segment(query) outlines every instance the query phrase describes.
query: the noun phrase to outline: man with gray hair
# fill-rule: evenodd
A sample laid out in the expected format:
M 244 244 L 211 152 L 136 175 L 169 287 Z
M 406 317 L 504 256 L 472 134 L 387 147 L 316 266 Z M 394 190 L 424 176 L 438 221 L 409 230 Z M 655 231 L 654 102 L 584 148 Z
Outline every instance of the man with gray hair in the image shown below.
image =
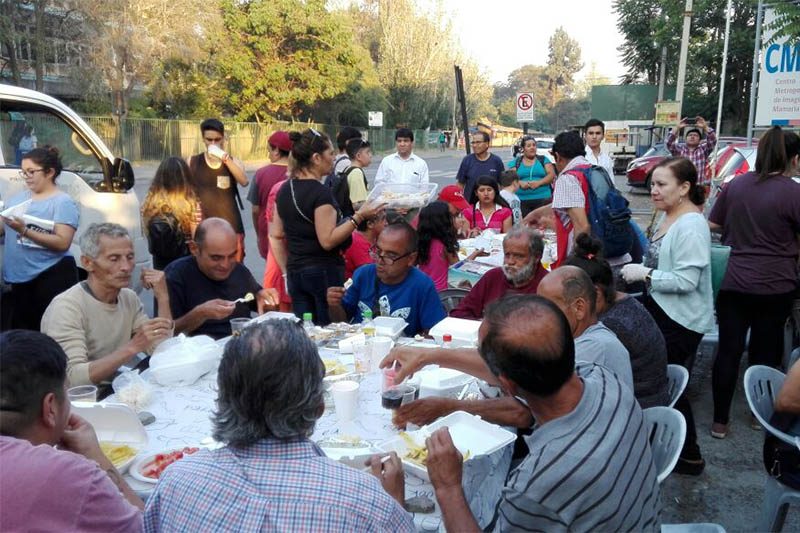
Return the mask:
M 510 230 L 503 241 L 504 257 L 504 265 L 489 271 L 480 279 L 465 298 L 450 313 L 451 317 L 481 320 L 486 306 L 507 294 L 536 294 L 539 283 L 547 273 L 540 261 L 542 256 L 544 244 L 541 234 L 534 229 L 524 226 L 517 226 Z
M 136 293 L 128 288 L 135 265 L 133 245 L 127 230 L 117 223 L 90 224 L 80 239 L 81 263 L 89 278 L 57 296 L 46 309 L 41 325 L 41 331 L 56 340 L 66 352 L 68 359 L 67 373 L 70 386 L 97 383 L 110 380 L 121 366 L 129 362 L 140 352 L 149 352 L 161 341 L 172 336 L 173 326 L 169 305 L 169 296 L 163 272 L 143 268 L 141 275 L 143 287 L 152 289 L 159 304 L 159 317 L 152 319 L 148 318 Z
M 219 368 L 217 380 L 218 393 L 217 408 L 212 417 L 214 439 L 226 445 L 215 450 L 203 450 L 176 463 L 163 473 L 145 508 L 145 531 L 415 531 L 411 516 L 403 510 L 404 482 L 400 460 L 394 453 L 383 463 L 377 455 L 370 460 L 371 471 L 378 479 L 328 458 L 309 438 L 323 410 L 323 388 L 324 366 L 313 343 L 298 324 L 278 319 L 251 326 L 227 343 Z

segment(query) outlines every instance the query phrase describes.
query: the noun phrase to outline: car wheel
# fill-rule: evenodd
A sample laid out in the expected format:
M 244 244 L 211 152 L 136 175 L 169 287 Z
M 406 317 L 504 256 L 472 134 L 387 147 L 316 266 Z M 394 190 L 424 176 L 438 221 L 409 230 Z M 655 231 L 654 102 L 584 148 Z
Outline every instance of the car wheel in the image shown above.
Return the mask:
M 644 187 L 644 188 L 649 194 L 651 187 L 651 175 L 648 175 L 645 182 Z

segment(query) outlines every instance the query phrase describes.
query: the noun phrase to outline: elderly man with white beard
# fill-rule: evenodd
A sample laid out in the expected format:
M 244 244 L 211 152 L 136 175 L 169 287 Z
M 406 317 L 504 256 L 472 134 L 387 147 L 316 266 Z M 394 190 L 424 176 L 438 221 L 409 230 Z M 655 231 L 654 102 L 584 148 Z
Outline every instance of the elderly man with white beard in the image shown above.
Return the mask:
M 509 231 L 503 242 L 504 256 L 504 265 L 489 271 L 479 280 L 469 293 L 449 315 L 453 317 L 479 320 L 483 318 L 485 308 L 494 301 L 508 294 L 536 294 L 539 283 L 548 272 L 540 263 L 544 244 L 540 233 L 526 226 L 518 226 Z

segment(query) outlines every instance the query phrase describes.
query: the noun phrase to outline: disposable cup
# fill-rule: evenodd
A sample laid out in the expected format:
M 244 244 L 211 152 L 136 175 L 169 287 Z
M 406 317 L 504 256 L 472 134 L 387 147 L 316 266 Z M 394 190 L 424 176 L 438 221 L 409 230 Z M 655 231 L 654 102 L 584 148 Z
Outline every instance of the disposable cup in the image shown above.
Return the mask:
M 371 372 L 373 368 L 371 360 L 371 343 L 368 343 L 364 340 L 357 339 L 352 342 L 352 348 L 354 356 L 355 370 L 359 373 L 367 373 Z
M 371 359 L 373 368 L 377 368 L 382 359 L 390 352 L 394 345 L 394 341 L 391 337 L 381 336 L 377 336 L 369 339 L 371 354 Z
M 332 384 L 330 392 L 334 402 L 335 410 L 339 422 L 348 422 L 354 419 L 357 413 L 359 382 L 349 381 L 339 381 Z
M 93 385 L 81 385 L 83 386 L 78 386 L 68 389 L 68 397 L 71 402 L 97 402 L 97 387 Z
M 250 318 L 234 318 L 230 320 L 231 331 L 232 335 L 240 334 L 241 332 L 251 320 Z

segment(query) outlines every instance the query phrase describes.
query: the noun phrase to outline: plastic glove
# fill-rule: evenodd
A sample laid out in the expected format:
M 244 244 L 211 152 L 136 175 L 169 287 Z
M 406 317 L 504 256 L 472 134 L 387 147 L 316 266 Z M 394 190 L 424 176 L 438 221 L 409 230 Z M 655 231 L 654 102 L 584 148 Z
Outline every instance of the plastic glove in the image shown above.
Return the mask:
M 621 270 L 621 274 L 626 283 L 633 283 L 639 281 L 644 281 L 646 277 L 652 270 L 652 269 L 641 264 L 635 264 L 631 263 L 623 266 Z

